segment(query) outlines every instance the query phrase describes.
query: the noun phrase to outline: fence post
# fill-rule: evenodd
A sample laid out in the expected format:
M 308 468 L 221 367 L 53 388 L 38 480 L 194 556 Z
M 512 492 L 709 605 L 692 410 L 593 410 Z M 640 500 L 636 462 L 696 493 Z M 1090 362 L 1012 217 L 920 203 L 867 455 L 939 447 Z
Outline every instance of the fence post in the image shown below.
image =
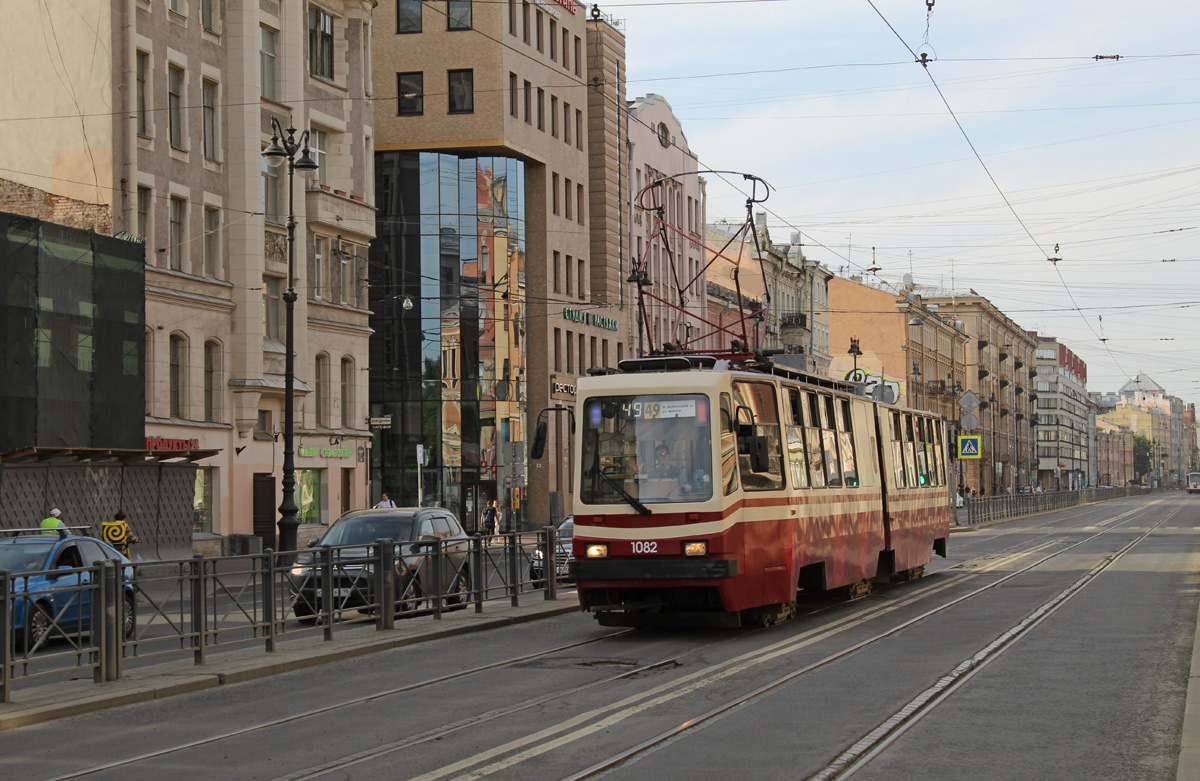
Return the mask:
M 395 586 L 396 582 L 395 549 L 393 541 L 389 539 L 380 539 L 375 542 L 378 548 L 376 586 L 376 591 L 379 604 L 379 619 L 377 623 L 377 630 L 390 630 L 395 628 Z
M 95 562 L 94 587 L 90 601 L 89 624 L 91 628 L 92 659 L 95 665 L 93 669 L 93 683 L 101 683 L 106 680 L 107 661 L 107 631 L 105 611 L 107 596 L 105 590 L 103 562 Z
M 545 600 L 555 600 L 557 596 L 557 548 L 556 531 L 553 526 L 546 526 L 543 531 L 545 536 L 544 541 L 539 534 L 539 543 L 542 547 L 545 572 Z
M 269 548 L 262 553 L 262 559 L 266 570 L 263 576 L 263 622 L 265 626 L 264 644 L 266 653 L 273 653 L 276 649 L 276 586 L 278 574 L 276 568 L 276 558 L 273 550 Z
M 124 637 L 124 615 L 125 609 L 122 584 L 123 578 L 118 578 L 118 571 L 114 562 L 107 560 L 102 563 L 100 571 L 101 583 L 97 591 L 103 593 L 105 602 L 104 611 L 103 637 L 105 664 L 105 681 L 118 680 L 121 676 L 121 650 Z
M 204 587 L 204 556 L 200 554 L 194 554 L 191 569 L 191 621 L 194 634 L 193 643 L 194 649 L 194 664 L 200 665 L 205 662 L 207 635 L 206 626 L 206 591 Z
M 487 578 L 484 572 L 483 542 L 481 536 L 473 535 L 470 539 L 470 544 L 472 588 L 475 605 L 475 612 L 478 614 L 483 612 L 483 605 L 487 583 Z
M 333 640 L 333 562 L 332 549 L 328 546 L 320 546 L 321 566 L 320 570 L 321 576 L 321 609 L 318 614 L 324 613 L 325 618 L 324 631 L 324 640 L 329 641 Z
M 520 580 L 519 576 L 518 557 L 519 546 L 516 532 L 510 532 L 505 538 L 505 548 L 507 555 L 507 561 L 511 598 L 511 605 L 515 607 L 519 606 Z
M 12 604 L 12 592 L 10 572 L 6 570 L 0 570 L 0 631 L 3 631 L 3 636 L 0 640 L 0 703 L 9 703 L 11 699 L 10 687 L 11 683 L 11 665 L 13 657 Z
M 442 570 L 444 564 L 442 540 L 431 541 L 429 547 L 433 549 L 430 561 L 432 568 L 432 581 L 435 589 L 433 597 L 433 618 L 439 621 L 442 617 L 442 606 L 444 591 L 443 586 Z

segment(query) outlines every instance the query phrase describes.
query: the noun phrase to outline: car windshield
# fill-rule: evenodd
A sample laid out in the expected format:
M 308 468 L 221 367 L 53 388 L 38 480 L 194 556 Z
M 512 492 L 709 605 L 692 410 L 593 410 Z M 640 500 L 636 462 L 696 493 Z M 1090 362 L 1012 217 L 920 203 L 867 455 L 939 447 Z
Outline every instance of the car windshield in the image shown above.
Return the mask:
M 0 570 L 6 570 L 12 572 L 30 572 L 39 571 L 43 569 L 49 553 L 53 546 L 53 541 L 44 543 L 13 543 L 0 546 Z
M 709 499 L 712 495 L 709 399 L 699 394 L 646 395 L 590 397 L 584 406 L 581 500 L 590 504 L 695 502 Z
M 365 518 L 351 518 L 333 525 L 322 539 L 322 544 L 330 546 L 363 545 L 372 543 L 379 539 L 388 539 L 396 541 L 405 541 L 410 540 L 413 520 L 411 517 L 367 517 Z

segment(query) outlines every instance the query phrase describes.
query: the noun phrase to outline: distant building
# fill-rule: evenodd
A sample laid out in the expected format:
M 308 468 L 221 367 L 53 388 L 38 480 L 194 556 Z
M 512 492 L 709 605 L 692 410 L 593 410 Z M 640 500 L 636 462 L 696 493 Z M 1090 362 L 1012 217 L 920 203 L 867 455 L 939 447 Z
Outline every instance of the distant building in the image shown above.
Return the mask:
M 1097 419 L 1096 451 L 1097 463 L 1097 485 L 1108 486 L 1124 486 L 1133 483 L 1135 479 L 1133 442 L 1134 434 L 1131 430 L 1102 419 Z
M 1078 490 L 1089 485 L 1089 456 L 1090 403 L 1087 391 L 1087 365 L 1075 353 L 1052 337 L 1029 332 L 1037 342 L 1035 357 L 1037 372 L 1034 390 L 1039 424 L 1037 430 L 1037 482 L 1044 489 Z

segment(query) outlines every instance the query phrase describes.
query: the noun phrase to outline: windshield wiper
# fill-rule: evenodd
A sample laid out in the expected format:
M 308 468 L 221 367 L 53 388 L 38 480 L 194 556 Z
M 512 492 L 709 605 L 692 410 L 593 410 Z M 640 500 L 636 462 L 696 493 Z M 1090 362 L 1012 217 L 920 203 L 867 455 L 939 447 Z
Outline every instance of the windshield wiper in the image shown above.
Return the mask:
M 642 515 L 648 515 L 653 512 L 645 505 L 626 491 L 621 484 L 599 469 L 593 471 L 615 488 L 622 498 Z

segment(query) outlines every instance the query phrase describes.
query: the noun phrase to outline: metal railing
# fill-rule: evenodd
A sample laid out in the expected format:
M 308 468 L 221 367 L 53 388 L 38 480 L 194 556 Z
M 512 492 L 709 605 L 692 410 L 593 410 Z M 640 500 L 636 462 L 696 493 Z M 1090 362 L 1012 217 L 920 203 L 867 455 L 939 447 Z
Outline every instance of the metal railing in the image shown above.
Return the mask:
M 318 547 L 299 554 L 270 551 L 240 556 L 144 562 L 122 568 L 109 560 L 90 567 L 44 573 L 0 573 L 0 702 L 9 702 L 13 686 L 38 679 L 78 677 L 79 669 L 90 669 L 95 683 L 120 679 L 124 667 L 152 660 L 190 657 L 193 664 L 204 664 L 211 653 L 260 644 L 265 653 L 275 652 L 282 641 L 319 635 L 329 642 L 347 625 L 373 623 L 378 631 L 394 630 L 397 619 L 421 616 L 439 621 L 446 611 L 471 609 L 482 614 L 486 602 L 503 600 L 516 607 L 524 596 L 556 600 L 559 576 L 545 577 L 547 561 L 553 569 L 557 547 L 552 528 L 462 540 L 378 541 L 366 546 Z M 541 569 L 534 573 L 534 551 L 540 551 Z
M 1112 499 L 1146 495 L 1171 490 L 1167 488 L 1145 488 L 1135 487 L 1090 488 L 1074 491 L 1058 491 L 1042 493 L 1022 493 L 988 497 L 968 498 L 965 502 L 966 526 L 1011 519 L 1029 515 Z

